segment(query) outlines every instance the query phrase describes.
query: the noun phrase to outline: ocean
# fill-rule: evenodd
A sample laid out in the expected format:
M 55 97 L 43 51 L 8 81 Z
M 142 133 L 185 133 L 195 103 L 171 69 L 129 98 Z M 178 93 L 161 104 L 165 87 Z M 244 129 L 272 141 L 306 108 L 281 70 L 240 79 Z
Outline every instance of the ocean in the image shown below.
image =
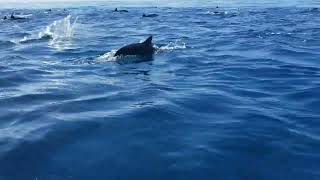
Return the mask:
M 129 12 L 113 12 L 115 7 L 105 6 L 81 6 L 81 7 L 45 9 L 41 8 L 0 9 L 1 18 L 8 16 L 6 20 L 0 20 L 0 180 L 103 180 L 124 179 L 147 180 L 211 180 L 215 179 L 236 180 L 318 180 L 320 176 L 320 9 L 313 7 L 294 7 L 233 6 L 223 7 L 121 7 Z M 116 50 L 125 45 L 144 41 L 151 34 L 156 51 L 153 57 L 147 59 L 127 58 L 123 62 L 114 57 Z M 24 19 L 10 21 L 11 12 Z M 160 15 L 152 18 L 142 18 L 143 13 Z

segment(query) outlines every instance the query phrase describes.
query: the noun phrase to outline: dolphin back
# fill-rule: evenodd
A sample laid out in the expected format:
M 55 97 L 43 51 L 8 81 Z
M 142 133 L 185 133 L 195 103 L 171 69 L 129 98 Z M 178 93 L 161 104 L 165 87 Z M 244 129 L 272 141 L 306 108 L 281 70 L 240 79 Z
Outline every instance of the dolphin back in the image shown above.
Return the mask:
M 154 51 L 154 49 L 152 43 L 152 36 L 149 36 L 144 42 L 140 43 L 138 43 L 130 44 L 119 49 L 114 56 L 129 55 L 137 55 L 141 56 L 152 55 Z

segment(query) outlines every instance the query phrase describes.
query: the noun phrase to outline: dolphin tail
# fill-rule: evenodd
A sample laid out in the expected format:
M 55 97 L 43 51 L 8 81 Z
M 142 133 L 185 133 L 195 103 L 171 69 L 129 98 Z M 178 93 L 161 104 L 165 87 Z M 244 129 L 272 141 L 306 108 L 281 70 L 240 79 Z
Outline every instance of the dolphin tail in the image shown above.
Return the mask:
M 152 36 L 149 37 L 142 43 L 147 44 L 151 44 L 152 42 Z

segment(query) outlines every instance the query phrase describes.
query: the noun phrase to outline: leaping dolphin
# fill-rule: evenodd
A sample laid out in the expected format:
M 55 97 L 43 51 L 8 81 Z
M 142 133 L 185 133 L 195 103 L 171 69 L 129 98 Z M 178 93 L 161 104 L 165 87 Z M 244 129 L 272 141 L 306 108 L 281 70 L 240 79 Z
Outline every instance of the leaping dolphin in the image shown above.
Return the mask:
M 152 56 L 155 50 L 152 43 L 152 36 L 149 36 L 144 42 L 140 43 L 136 43 L 127 45 L 121 48 L 116 52 L 114 56 L 124 56 L 129 55 L 146 56 Z

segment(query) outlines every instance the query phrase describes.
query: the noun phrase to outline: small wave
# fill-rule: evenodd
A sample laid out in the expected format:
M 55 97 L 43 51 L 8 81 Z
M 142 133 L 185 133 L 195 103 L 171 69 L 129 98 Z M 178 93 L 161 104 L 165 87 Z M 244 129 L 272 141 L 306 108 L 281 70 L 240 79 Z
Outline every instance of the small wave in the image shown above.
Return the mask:
M 34 14 L 21 14 L 19 15 L 14 15 L 16 18 L 25 19 L 31 18 L 33 15 Z
M 31 34 L 27 32 L 13 32 L 8 35 L 11 37 L 22 38 L 26 36 L 30 36 Z
M 239 14 L 238 12 L 226 11 L 208 11 L 204 13 L 207 15 L 212 15 L 224 17 L 233 17 L 238 15 Z
M 320 9 L 318 8 L 309 8 L 308 9 L 304 9 L 304 10 L 300 12 L 302 13 L 315 13 L 320 12 Z
M 281 35 L 283 33 L 281 32 L 268 32 L 264 34 L 268 35 Z
M 25 44 L 30 43 L 39 42 L 51 39 L 53 38 L 50 36 L 43 36 L 39 38 L 35 38 L 31 36 L 32 37 L 25 36 L 25 37 L 18 41 L 18 43 Z
M 7 56 L 0 57 L 1 62 L 3 62 L 7 60 L 8 61 L 12 62 L 14 60 L 28 60 L 28 59 L 18 55 L 5 55 Z
M 3 48 L 7 48 L 11 47 L 15 45 L 15 43 L 10 41 L 0 41 L 0 47 Z
M 226 11 L 208 11 L 204 14 L 211 15 L 226 15 L 229 13 Z

